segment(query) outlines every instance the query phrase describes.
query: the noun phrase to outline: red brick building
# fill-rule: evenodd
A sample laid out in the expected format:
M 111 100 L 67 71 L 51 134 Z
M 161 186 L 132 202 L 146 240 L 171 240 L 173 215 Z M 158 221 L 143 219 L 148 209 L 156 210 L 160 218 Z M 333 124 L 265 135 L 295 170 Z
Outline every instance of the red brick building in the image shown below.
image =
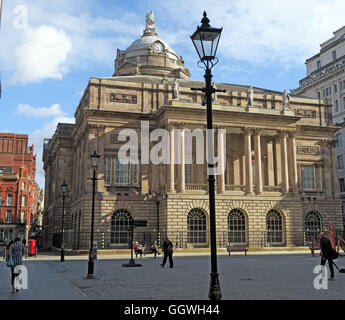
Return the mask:
M 28 234 L 30 227 L 30 223 L 32 222 L 37 210 L 37 191 L 38 187 L 35 181 L 36 163 L 36 156 L 34 153 L 33 146 L 28 147 L 28 135 L 23 134 L 5 133 L 0 133 L 0 243 L 8 240 L 12 240 L 16 237 L 28 240 Z

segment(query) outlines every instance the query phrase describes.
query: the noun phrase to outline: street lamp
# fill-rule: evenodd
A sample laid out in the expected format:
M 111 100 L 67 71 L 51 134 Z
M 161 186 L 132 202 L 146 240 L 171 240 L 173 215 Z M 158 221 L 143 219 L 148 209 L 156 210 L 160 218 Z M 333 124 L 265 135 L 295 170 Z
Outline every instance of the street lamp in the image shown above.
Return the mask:
M 62 198 L 63 202 L 62 211 L 62 230 L 61 247 L 61 253 L 60 262 L 64 262 L 65 261 L 64 258 L 64 223 L 65 205 L 65 196 L 67 189 L 68 185 L 64 181 L 62 185 L 61 184 Z
M 93 170 L 93 177 L 92 179 L 93 183 L 92 204 L 92 212 L 91 231 L 90 248 L 89 252 L 88 273 L 87 278 L 89 279 L 93 279 L 94 277 L 94 252 L 93 247 L 94 227 L 94 215 L 95 195 L 95 187 L 97 178 L 96 177 L 96 171 L 101 157 L 95 150 L 91 156 L 91 163 Z
M 213 129 L 212 118 L 212 94 L 216 92 L 224 92 L 224 90 L 216 90 L 212 85 L 212 76 L 211 71 L 212 67 L 218 63 L 218 59 L 216 58 L 216 54 L 220 38 L 222 32 L 222 28 L 214 28 L 210 26 L 206 12 L 204 11 L 202 20 L 201 21 L 202 25 L 197 27 L 197 29 L 191 37 L 192 40 L 200 59 L 198 65 L 202 63 L 205 70 L 205 74 L 204 76 L 206 84 L 205 88 L 200 89 L 193 88 L 191 89 L 204 92 L 206 96 L 207 116 L 207 127 L 209 133 Z M 213 170 L 214 168 L 213 162 L 208 164 L 209 201 L 210 215 L 210 229 L 211 251 L 211 276 L 209 292 L 209 300 L 220 300 L 222 296 L 219 281 L 217 267 L 216 227 L 215 206 L 215 179 Z M 213 160 L 214 150 L 214 144 L 213 139 L 209 135 L 208 143 L 209 163 L 211 158 Z

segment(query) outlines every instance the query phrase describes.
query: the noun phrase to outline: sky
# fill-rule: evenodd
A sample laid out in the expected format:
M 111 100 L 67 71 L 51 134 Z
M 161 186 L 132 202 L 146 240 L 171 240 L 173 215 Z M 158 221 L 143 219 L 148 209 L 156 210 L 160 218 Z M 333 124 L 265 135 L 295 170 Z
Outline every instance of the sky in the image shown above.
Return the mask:
M 156 18 L 156 25 L 159 36 L 168 43 L 178 55 L 182 55 L 186 65 L 191 72 L 193 80 L 203 80 L 203 70 L 197 67 L 197 55 L 189 37 L 199 24 L 205 9 L 213 27 L 224 27 L 218 50 L 219 64 L 213 69 L 214 81 L 219 82 L 248 85 L 280 91 L 298 88 L 298 81 L 306 76 L 305 60 L 319 52 L 321 44 L 333 36 L 333 32 L 345 25 L 345 0 L 197 0 L 131 0 L 127 1 L 117 0 L 3 0 L 3 11 L 0 35 L 0 74 L 2 81 L 2 96 L 0 100 L 0 132 L 27 133 L 37 155 L 37 182 L 44 188 L 44 175 L 42 160 L 43 139 L 53 136 L 58 122 L 74 123 L 74 114 L 90 77 L 112 77 L 117 47 L 123 50 L 141 36 L 145 27 L 145 16 L 148 10 L 153 10 Z

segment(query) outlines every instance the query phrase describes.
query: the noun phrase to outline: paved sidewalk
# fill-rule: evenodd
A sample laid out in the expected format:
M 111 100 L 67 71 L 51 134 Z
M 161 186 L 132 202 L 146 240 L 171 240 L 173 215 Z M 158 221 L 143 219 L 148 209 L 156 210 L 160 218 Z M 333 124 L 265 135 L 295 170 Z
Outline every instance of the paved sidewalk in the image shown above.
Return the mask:
M 53 272 L 53 271 L 46 262 L 40 261 L 28 261 L 24 260 L 24 264 L 28 270 L 28 289 L 23 289 L 18 292 L 14 293 L 11 292 L 11 285 L 10 281 L 11 273 L 10 268 L 6 267 L 6 262 L 2 261 L 0 263 L 0 300 L 76 300 L 85 299 L 85 296 L 77 289 L 72 286 L 70 282 L 63 277 L 57 272 Z

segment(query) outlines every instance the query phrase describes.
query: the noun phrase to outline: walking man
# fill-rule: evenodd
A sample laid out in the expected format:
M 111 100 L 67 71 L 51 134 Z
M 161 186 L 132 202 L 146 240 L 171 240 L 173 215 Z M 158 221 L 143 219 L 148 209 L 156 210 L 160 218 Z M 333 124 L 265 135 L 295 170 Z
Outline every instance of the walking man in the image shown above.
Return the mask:
M 320 247 L 322 255 L 321 261 L 321 265 L 324 266 L 326 262 L 327 259 L 328 261 L 329 267 L 331 275 L 329 280 L 334 282 L 334 274 L 333 259 L 337 259 L 337 253 L 333 250 L 331 242 L 328 238 L 324 236 L 323 232 L 322 231 L 319 235 L 320 241 Z
M 173 251 L 173 245 L 171 241 L 170 241 L 167 237 L 163 243 L 163 249 L 164 255 L 163 262 L 161 265 L 161 266 L 163 269 L 165 265 L 168 257 L 169 257 L 169 262 L 170 268 L 173 268 L 173 257 L 172 259 Z

